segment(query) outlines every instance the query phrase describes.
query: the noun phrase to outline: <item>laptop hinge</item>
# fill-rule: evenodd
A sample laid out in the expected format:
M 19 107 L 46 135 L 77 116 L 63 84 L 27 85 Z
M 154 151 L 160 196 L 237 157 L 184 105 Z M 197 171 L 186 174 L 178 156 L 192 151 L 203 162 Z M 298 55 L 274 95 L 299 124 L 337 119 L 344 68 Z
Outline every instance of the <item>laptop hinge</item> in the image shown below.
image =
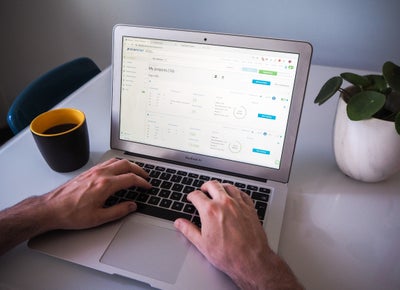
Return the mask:
M 217 173 L 234 176 L 238 177 L 266 183 L 268 179 L 258 177 L 250 176 L 233 172 L 215 169 L 212 169 L 205 167 L 191 164 L 182 162 L 168 160 L 166 159 L 156 157 L 125 151 L 124 154 L 126 155 L 139 157 L 167 163 L 183 166 L 189 167 L 193 168 L 207 171 Z

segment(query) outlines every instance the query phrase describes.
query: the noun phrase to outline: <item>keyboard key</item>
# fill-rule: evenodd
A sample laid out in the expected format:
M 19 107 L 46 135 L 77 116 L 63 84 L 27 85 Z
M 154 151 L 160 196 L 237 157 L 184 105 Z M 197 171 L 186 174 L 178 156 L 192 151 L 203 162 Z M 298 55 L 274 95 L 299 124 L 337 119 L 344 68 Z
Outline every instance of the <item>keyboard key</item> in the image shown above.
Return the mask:
M 173 182 L 179 183 L 182 179 L 182 176 L 177 175 L 173 175 L 170 181 Z
M 256 186 L 251 185 L 247 185 L 246 187 L 248 190 L 257 191 L 258 189 L 258 187 Z
M 272 191 L 268 188 L 262 188 L 262 187 L 258 190 L 261 192 L 265 193 L 269 193 Z
M 165 180 L 169 180 L 170 179 L 172 175 L 168 173 L 164 172 L 160 175 L 160 179 Z
M 209 181 L 210 179 L 210 177 L 208 176 L 202 175 L 201 174 L 199 178 L 204 181 Z
M 182 190 L 184 186 L 184 185 L 178 183 L 174 183 L 171 189 L 171 190 L 176 191 L 182 191 Z
M 148 202 L 150 204 L 154 205 L 158 205 L 159 201 L 160 203 L 161 198 L 155 196 L 151 196 Z
M 159 193 L 160 189 L 156 187 L 153 187 L 147 191 L 148 194 L 153 195 L 157 195 Z
M 160 187 L 164 189 L 170 189 L 172 187 L 173 183 L 168 181 L 163 181 Z
M 183 211 L 187 213 L 191 213 L 191 214 L 195 213 L 196 209 L 194 206 L 195 205 L 189 204 L 185 204 Z
M 262 202 L 258 201 L 255 203 L 255 207 L 257 211 L 258 216 L 260 220 L 263 220 L 266 212 L 267 207 L 267 203 Z
M 177 171 L 174 169 L 167 168 L 166 172 L 171 174 L 175 174 Z
M 238 182 L 235 182 L 234 185 L 239 188 L 241 189 L 246 187 L 246 184 Z
M 168 199 L 162 199 L 160 203 L 160 206 L 165 208 L 169 208 L 172 203 L 172 201 Z
M 232 184 L 233 186 L 234 182 L 230 180 L 223 180 L 223 184 L 224 183 Z
M 147 201 L 149 197 L 150 196 L 145 193 L 140 193 L 136 199 L 137 202 L 143 202 L 143 203 Z
M 162 181 L 158 179 L 153 179 L 149 182 L 155 187 L 161 186 L 160 185 Z
M 269 196 L 269 195 L 258 192 L 253 192 L 251 196 L 254 200 L 259 200 L 261 201 L 268 202 Z
M 191 192 L 195 190 L 195 188 L 191 186 L 185 186 L 183 190 L 183 193 L 187 193 L 186 194 Z
M 191 185 L 193 183 L 193 179 L 188 177 L 184 177 L 181 182 L 182 184 L 187 185 Z
M 184 205 L 183 203 L 176 201 L 172 204 L 172 205 L 171 209 L 178 210 L 176 211 L 181 211 Z
M 159 192 L 158 196 L 162 197 L 163 198 L 168 198 L 171 192 L 169 190 L 163 189 Z
M 193 186 L 197 188 L 200 188 L 204 183 L 204 181 L 202 180 L 196 180 L 193 182 Z
M 171 199 L 176 200 L 181 200 L 182 194 L 178 192 L 172 192 L 171 196 L 170 197 Z
M 187 172 L 183 171 L 181 171 L 181 170 L 177 172 L 177 174 L 182 176 L 186 176 L 189 174 Z
M 152 170 L 149 175 L 150 178 L 158 178 L 160 176 L 161 172 L 153 170 Z

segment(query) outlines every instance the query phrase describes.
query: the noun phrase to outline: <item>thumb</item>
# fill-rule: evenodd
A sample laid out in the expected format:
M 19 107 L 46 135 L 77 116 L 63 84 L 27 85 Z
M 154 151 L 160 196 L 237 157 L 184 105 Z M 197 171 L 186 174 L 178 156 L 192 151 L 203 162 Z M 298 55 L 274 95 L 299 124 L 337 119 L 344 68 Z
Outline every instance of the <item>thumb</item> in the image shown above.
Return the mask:
M 201 251 L 200 246 L 201 248 L 201 233 L 199 229 L 199 228 L 189 221 L 183 218 L 178 218 L 180 219 L 175 220 L 174 224 L 175 228 L 181 232 L 187 239 Z

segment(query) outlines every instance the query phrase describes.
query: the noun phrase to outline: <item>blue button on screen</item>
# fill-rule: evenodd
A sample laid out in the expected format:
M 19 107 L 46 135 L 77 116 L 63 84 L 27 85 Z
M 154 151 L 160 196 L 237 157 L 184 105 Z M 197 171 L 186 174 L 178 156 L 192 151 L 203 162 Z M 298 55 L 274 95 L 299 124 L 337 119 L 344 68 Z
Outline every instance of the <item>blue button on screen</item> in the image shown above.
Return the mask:
M 270 155 L 270 151 L 262 149 L 253 148 L 252 151 L 253 153 L 257 153 L 261 154 Z
M 276 120 L 276 116 L 272 115 L 259 113 L 258 116 L 260 118 L 262 118 L 272 120 Z
M 268 86 L 272 84 L 271 83 L 270 81 L 261 80 L 253 79 L 252 82 L 253 84 L 266 85 Z

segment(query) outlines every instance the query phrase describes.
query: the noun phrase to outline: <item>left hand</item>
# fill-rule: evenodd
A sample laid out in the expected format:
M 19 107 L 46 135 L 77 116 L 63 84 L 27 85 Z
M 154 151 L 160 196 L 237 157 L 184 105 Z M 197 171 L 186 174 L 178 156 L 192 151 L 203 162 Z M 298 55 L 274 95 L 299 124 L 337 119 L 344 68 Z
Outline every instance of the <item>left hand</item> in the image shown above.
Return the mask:
M 151 188 L 150 183 L 146 181 L 148 174 L 141 168 L 135 164 L 125 160 L 112 159 L 94 167 L 74 178 L 58 188 L 44 195 L 45 202 L 48 218 L 48 230 L 53 229 L 81 229 L 96 226 L 120 218 L 137 209 L 135 202 L 124 202 L 108 208 L 103 207 L 106 199 L 119 190 L 135 186 L 146 188 Z

